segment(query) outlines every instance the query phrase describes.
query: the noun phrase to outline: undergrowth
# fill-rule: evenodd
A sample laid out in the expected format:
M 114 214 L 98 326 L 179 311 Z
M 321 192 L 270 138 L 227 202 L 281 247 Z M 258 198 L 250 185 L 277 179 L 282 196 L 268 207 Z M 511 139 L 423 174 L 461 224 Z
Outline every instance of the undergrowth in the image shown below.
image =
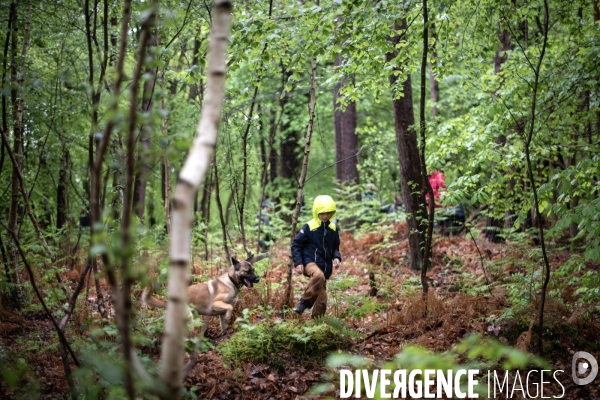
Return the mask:
M 286 352 L 305 361 L 313 360 L 320 360 L 330 352 L 348 348 L 350 331 L 338 320 L 339 324 L 322 323 L 323 319 L 307 322 L 295 320 L 275 321 L 263 321 L 253 325 L 248 323 L 248 311 L 244 310 L 244 318 L 238 319 L 240 328 L 229 340 L 218 345 L 217 349 L 223 356 L 223 361 L 237 364 L 243 361 L 265 362 L 272 358 L 274 354 L 280 354 Z

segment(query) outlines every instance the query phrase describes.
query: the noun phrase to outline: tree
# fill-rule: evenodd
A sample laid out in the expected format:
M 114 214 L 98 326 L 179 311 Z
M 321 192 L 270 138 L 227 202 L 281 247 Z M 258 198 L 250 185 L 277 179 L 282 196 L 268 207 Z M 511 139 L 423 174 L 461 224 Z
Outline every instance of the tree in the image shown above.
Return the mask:
M 346 105 L 342 100 L 342 96 L 340 92 L 344 85 L 344 81 L 340 80 L 335 86 L 333 91 L 334 111 L 335 142 L 336 166 L 336 178 L 343 183 L 359 184 L 358 167 L 358 138 L 356 132 L 357 117 L 356 116 L 356 103 L 353 101 L 348 101 Z M 334 66 L 340 66 L 342 62 L 341 58 L 337 55 Z M 349 77 L 348 82 L 353 85 L 354 79 Z
M 140 146 L 138 149 L 138 162 L 139 166 L 135 176 L 135 180 L 133 194 L 133 209 L 139 219 L 143 222 L 144 218 L 144 210 L 146 198 L 146 188 L 148 181 L 148 175 L 150 167 L 149 160 L 152 132 L 152 121 L 151 117 L 153 102 L 153 96 L 158 67 L 155 61 L 155 54 L 158 44 L 158 28 L 154 27 L 154 31 L 153 50 L 150 51 L 151 57 L 150 63 L 144 74 L 146 80 L 144 81 L 141 109 L 142 115 L 147 115 L 148 121 L 143 122 L 140 131 Z
M 389 81 L 393 96 L 392 104 L 400 170 L 400 176 L 403 202 L 407 215 L 407 223 L 409 231 L 409 264 L 411 269 L 421 271 L 424 262 L 422 250 L 424 227 L 424 221 L 427 215 L 420 160 L 419 147 L 417 141 L 417 133 L 414 128 L 414 117 L 412 93 L 411 78 L 402 65 L 395 65 L 393 73 L 389 75 Z M 396 49 L 386 55 L 386 60 L 391 64 L 399 54 Z M 395 30 L 402 31 L 405 36 L 407 28 L 407 24 L 404 18 L 399 25 L 395 26 Z M 397 34 L 389 40 L 396 47 L 400 42 L 401 36 Z M 401 77 L 405 77 L 402 81 Z
M 189 239 L 192 217 L 192 208 L 197 189 L 204 180 L 208 171 L 214 151 L 220 122 L 226 72 L 226 64 L 225 60 L 229 29 L 231 18 L 232 2 L 225 0 L 216 0 L 213 6 L 214 10 L 211 31 L 211 38 L 208 53 L 207 80 L 205 102 L 197 129 L 194 144 L 179 174 L 173 198 L 172 234 L 170 251 L 171 261 L 169 272 L 169 306 L 167 310 L 165 326 L 165 336 L 162 349 L 162 359 L 161 380 L 169 390 L 168 398 L 179 398 L 181 393 L 184 348 L 183 344 L 187 304 L 187 287 L 189 280 L 190 243 Z

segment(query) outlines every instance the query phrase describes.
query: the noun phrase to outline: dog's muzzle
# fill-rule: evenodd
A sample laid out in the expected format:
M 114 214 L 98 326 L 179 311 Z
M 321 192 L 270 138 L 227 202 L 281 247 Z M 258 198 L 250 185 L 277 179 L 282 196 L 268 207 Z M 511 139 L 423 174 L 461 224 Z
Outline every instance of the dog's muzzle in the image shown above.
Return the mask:
M 257 277 L 252 277 L 254 278 L 243 278 L 242 281 L 246 286 L 249 289 L 253 288 L 253 283 L 257 283 L 261 280 Z

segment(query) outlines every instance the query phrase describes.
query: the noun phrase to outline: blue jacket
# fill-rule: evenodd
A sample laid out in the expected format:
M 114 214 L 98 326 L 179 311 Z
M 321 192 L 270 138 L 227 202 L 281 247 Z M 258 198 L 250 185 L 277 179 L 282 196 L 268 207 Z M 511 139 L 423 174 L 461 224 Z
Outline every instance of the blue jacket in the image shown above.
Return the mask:
M 304 225 L 293 241 L 291 247 L 293 261 L 295 266 L 300 265 L 305 265 L 311 262 L 316 263 L 323 272 L 327 280 L 331 276 L 333 267 L 332 262 L 334 258 L 338 258 L 341 262 L 341 255 L 339 249 L 340 242 L 339 235 L 337 228 L 332 221 L 335 215 L 335 204 L 330 196 L 318 196 L 313 205 L 313 219 Z M 331 212 L 333 213 L 329 221 L 323 222 L 318 218 L 318 213 Z

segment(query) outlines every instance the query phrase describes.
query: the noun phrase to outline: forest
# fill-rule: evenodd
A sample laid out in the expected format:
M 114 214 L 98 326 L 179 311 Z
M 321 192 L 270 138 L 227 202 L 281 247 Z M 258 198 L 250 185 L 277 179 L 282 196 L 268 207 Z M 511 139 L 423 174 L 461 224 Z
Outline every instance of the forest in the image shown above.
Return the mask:
M 0 0 L 2 98 L 0 136 L 0 399 L 286 399 L 389 398 L 403 376 L 401 398 L 426 398 L 454 371 L 454 388 L 436 398 L 461 397 L 460 389 L 470 397 L 600 399 L 600 209 L 600 0 L 447 0 Z M 386 393 L 383 370 L 391 370 Z

